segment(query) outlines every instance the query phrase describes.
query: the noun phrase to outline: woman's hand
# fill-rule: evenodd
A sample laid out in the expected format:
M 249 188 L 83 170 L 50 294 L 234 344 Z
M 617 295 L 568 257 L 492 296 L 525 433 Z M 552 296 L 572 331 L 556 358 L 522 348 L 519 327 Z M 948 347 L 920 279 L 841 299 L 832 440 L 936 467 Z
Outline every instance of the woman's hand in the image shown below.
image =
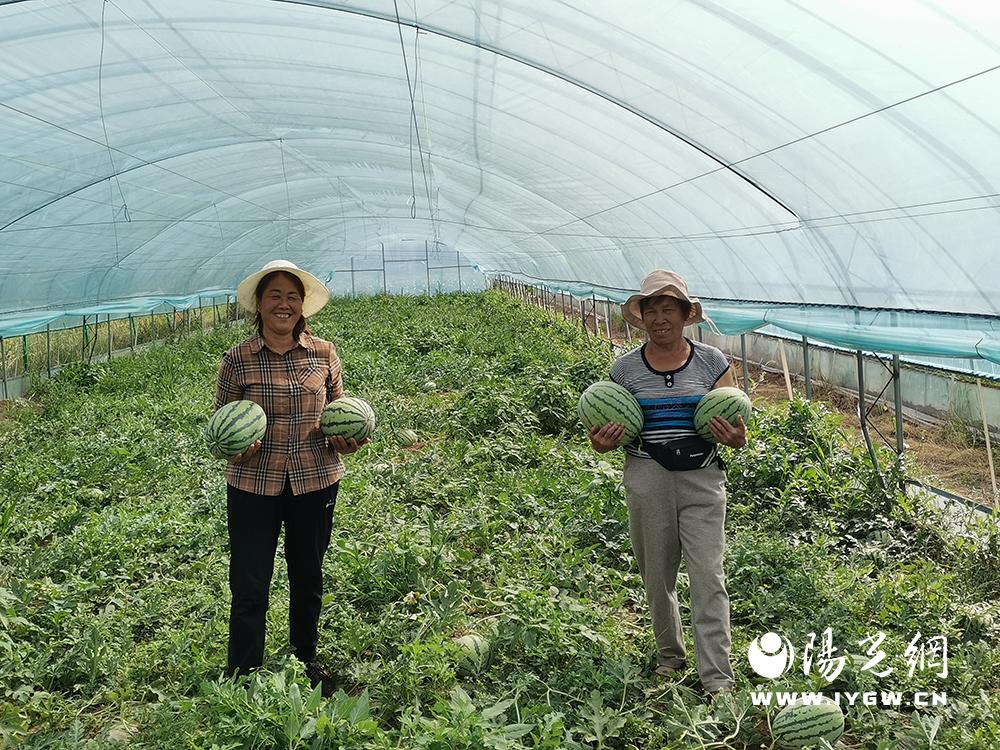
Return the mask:
M 347 440 L 341 436 L 331 436 L 327 438 L 328 444 L 338 452 L 345 455 L 354 453 L 369 442 L 369 439 L 367 438 L 359 442 L 352 438 Z
M 737 416 L 735 425 L 723 418 L 716 416 L 711 419 L 708 424 L 709 429 L 718 443 L 734 448 L 741 448 L 745 446 L 747 442 L 746 435 L 746 428 L 742 416 Z
M 621 423 L 609 423 L 601 427 L 594 427 L 589 432 L 589 436 L 592 446 L 597 453 L 606 453 L 618 447 L 624 436 L 624 425 Z
M 228 462 L 234 464 L 241 463 L 256 454 L 262 444 L 260 440 L 258 440 L 250 446 L 244 452 L 228 458 Z

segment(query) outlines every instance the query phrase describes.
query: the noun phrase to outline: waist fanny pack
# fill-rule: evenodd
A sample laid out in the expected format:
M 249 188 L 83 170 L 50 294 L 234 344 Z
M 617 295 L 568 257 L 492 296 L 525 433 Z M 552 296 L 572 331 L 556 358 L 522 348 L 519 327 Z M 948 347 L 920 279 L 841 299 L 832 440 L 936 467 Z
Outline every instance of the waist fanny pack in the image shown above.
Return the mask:
M 643 442 L 641 448 L 666 470 L 673 471 L 687 471 L 703 468 L 711 464 L 713 460 L 721 462 L 714 444 L 697 436 L 692 436 L 661 444 Z

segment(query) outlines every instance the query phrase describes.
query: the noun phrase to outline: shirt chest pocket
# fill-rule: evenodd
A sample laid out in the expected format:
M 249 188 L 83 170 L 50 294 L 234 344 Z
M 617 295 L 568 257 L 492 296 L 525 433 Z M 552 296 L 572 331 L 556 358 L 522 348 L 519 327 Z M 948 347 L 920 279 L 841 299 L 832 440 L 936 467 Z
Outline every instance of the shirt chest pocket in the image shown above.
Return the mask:
M 302 386 L 304 390 L 310 393 L 315 394 L 325 393 L 328 373 L 328 369 L 318 365 L 314 365 L 301 370 L 297 375 L 298 383 Z

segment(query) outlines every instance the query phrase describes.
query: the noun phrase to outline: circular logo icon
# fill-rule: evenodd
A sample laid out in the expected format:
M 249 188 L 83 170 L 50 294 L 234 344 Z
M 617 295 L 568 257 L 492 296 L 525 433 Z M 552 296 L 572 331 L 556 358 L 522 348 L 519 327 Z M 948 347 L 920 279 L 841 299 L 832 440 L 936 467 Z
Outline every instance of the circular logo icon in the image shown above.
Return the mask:
M 790 640 L 774 632 L 768 632 L 752 641 L 748 649 L 748 659 L 751 666 L 758 675 L 770 679 L 776 679 L 792 666 L 794 659 L 794 651 Z

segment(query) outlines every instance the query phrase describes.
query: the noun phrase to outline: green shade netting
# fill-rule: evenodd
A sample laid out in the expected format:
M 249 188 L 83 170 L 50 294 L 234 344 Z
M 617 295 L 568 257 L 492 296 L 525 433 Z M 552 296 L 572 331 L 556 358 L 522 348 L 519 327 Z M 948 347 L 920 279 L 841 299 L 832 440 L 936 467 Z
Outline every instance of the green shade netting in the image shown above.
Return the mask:
M 982 2 L 683 2 L 553 3 L 477 0 L 319 2 L 150 0 L 0 0 L 0 320 L 93 308 L 132 298 L 184 297 L 206 289 L 226 290 L 271 258 L 286 257 L 324 278 L 338 278 L 380 241 L 426 243 L 485 271 L 629 290 L 653 267 L 673 268 L 705 299 L 821 305 L 831 314 L 801 317 L 778 304 L 766 322 L 843 346 L 996 358 L 995 332 L 986 323 L 1000 308 L 1000 96 L 1000 5 Z M 844 319 L 839 306 L 969 315 L 976 327 Z M 428 270 L 417 262 L 409 271 L 415 278 Z

